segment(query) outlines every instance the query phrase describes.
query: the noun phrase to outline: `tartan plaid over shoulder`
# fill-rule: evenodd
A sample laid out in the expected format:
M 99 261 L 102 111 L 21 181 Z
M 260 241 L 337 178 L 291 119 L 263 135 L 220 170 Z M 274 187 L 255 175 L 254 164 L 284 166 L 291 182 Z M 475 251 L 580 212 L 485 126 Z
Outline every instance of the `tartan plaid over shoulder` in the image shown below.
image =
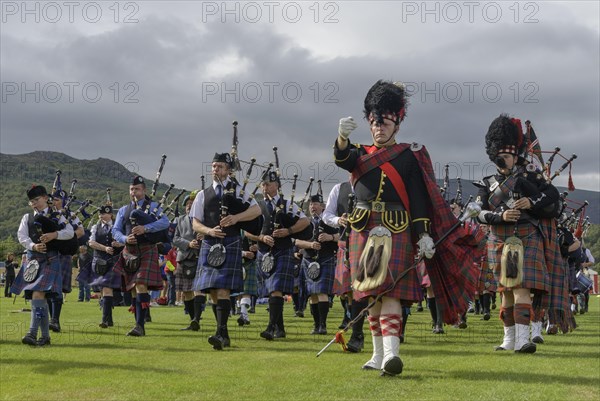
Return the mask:
M 435 256 L 431 259 L 424 259 L 438 305 L 442 308 L 444 321 L 449 324 L 457 323 L 459 314 L 467 310 L 469 301 L 474 295 L 477 289 L 479 272 L 476 262 L 480 261 L 482 249 L 477 246 L 481 241 L 484 234 L 479 230 L 471 233 L 460 226 L 436 247 Z M 452 213 L 449 206 L 444 200 L 437 185 L 430 157 L 425 147 L 419 145 L 411 147 L 423 173 L 423 179 L 429 195 L 430 201 L 428 206 L 431 223 L 431 235 L 434 242 L 448 231 L 458 220 Z

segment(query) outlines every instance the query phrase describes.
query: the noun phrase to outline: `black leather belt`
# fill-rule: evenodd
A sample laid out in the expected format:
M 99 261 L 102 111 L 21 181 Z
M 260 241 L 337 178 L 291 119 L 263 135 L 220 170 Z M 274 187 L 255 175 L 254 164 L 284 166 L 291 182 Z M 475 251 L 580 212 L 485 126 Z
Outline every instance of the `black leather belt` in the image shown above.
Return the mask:
M 360 209 L 371 210 L 376 212 L 393 211 L 404 211 L 405 209 L 402 203 L 398 202 L 392 202 L 370 201 L 358 201 L 356 204 L 356 208 Z

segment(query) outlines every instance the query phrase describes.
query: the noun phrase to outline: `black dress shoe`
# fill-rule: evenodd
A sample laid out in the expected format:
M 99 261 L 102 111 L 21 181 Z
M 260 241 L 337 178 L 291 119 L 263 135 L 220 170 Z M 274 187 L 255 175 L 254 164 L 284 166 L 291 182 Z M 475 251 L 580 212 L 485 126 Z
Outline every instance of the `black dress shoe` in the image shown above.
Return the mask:
M 237 322 L 239 326 L 250 325 L 250 321 L 243 316 L 240 316 L 237 320 Z
M 213 349 L 217 350 L 221 350 L 223 349 L 225 345 L 225 341 L 223 337 L 219 335 L 213 335 L 208 338 L 208 342 L 213 346 Z
M 358 336 L 352 336 L 348 342 L 347 345 L 347 350 L 352 353 L 357 353 L 361 352 L 364 346 L 364 336 L 360 336 L 356 335 Z
M 268 328 L 266 330 L 260 333 L 260 337 L 261 337 L 269 341 L 272 341 L 274 338 L 274 334 L 272 329 Z
M 99 325 L 100 328 L 107 328 L 109 327 L 108 323 L 103 321 L 103 323 L 102 321 Z
M 185 328 L 179 329 L 183 331 L 189 330 L 194 331 L 199 331 L 200 327 L 199 322 L 192 320 L 189 325 Z
M 129 331 L 126 335 L 128 336 L 132 336 L 137 337 L 145 336 L 145 329 L 141 326 L 137 324 L 136 324 L 134 328 Z
M 53 319 L 50 320 L 49 326 L 50 330 L 57 333 L 61 332 L 61 329 L 60 324 L 57 320 Z
M 483 315 L 482 320 L 486 321 L 490 320 L 490 316 L 491 317 L 489 312 L 485 312 Z
M 50 345 L 51 343 L 50 337 L 42 337 L 37 341 L 37 345 L 39 346 L 43 346 Z
M 280 330 L 278 327 L 275 331 L 274 329 L 273 336 L 275 338 L 285 338 L 286 336 L 286 332 L 284 330 Z
M 231 342 L 229 337 L 223 337 L 223 347 L 226 348 L 231 346 Z
M 22 339 L 22 343 L 28 345 L 35 346 L 37 345 L 37 341 L 34 335 L 30 334 L 32 333 L 27 333 Z

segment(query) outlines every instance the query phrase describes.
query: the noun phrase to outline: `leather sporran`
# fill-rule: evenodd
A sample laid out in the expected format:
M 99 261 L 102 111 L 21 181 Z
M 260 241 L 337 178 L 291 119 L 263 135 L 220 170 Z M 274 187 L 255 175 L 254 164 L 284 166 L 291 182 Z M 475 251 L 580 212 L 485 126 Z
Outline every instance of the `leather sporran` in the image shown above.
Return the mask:
M 33 260 L 28 261 L 23 273 L 23 278 L 25 282 L 29 283 L 34 282 L 37 278 L 39 274 L 40 268 L 39 262 L 37 260 L 33 259 Z
M 97 258 L 95 262 L 94 271 L 97 275 L 104 276 L 108 271 L 108 263 L 105 259 Z
M 391 253 L 392 239 L 390 230 L 382 226 L 377 226 L 371 230 L 365 246 L 360 257 L 358 267 L 358 272 L 353 282 L 352 286 L 354 289 L 362 292 L 369 291 L 378 287 L 385 281 L 387 274 L 389 261 L 391 257 Z
M 500 284 L 505 287 L 512 288 L 521 284 L 523 277 L 524 248 L 521 240 L 515 236 L 511 236 L 504 242 L 501 259 L 501 265 Z
M 306 270 L 306 276 L 313 281 L 317 281 L 319 278 L 321 274 L 321 268 L 319 263 L 315 261 L 314 261 L 310 263 L 309 264 Z
M 271 252 L 264 254 L 262 258 L 261 269 L 265 274 L 270 274 L 273 269 L 275 265 L 275 259 Z
M 180 263 L 182 270 L 182 274 L 185 279 L 194 279 L 196 274 L 197 269 L 198 259 L 192 259 L 190 260 L 184 260 L 180 262 Z
M 124 268 L 125 272 L 129 274 L 133 274 L 137 272 L 140 266 L 140 264 L 141 260 L 139 256 L 133 255 L 129 253 L 125 250 L 123 250 L 122 254 L 124 259 L 123 270 Z
M 219 268 L 224 264 L 226 257 L 226 249 L 224 245 L 220 243 L 218 243 L 211 246 L 208 253 L 207 257 L 207 261 L 208 265 L 214 268 Z

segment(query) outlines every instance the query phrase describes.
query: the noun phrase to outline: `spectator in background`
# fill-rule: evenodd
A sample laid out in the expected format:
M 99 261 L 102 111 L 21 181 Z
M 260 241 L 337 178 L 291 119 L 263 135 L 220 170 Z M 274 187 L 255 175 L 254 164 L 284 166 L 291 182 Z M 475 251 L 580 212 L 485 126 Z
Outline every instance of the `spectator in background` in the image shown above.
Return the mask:
M 12 297 L 10 292 L 10 288 L 14 281 L 16 276 L 15 271 L 18 267 L 14 259 L 14 253 L 7 253 L 7 259 L 5 262 L 5 279 L 6 279 L 5 283 L 4 296 L 7 297 Z

